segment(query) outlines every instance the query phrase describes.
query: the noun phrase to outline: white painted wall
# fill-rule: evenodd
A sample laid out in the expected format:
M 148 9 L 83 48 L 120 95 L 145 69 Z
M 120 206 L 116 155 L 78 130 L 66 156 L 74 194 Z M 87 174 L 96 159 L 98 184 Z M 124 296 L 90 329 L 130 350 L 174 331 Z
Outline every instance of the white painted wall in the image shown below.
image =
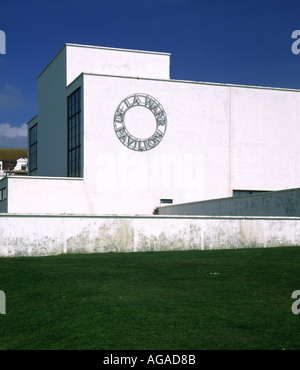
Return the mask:
M 85 177 L 89 191 L 105 202 L 99 202 L 99 213 L 151 213 L 161 198 L 172 198 L 175 204 L 232 196 L 232 189 L 273 190 L 300 187 L 299 149 L 297 139 L 300 135 L 299 92 L 259 88 L 222 86 L 169 80 L 165 81 L 85 75 L 84 79 L 85 93 Z M 164 107 L 168 120 L 167 130 L 164 138 L 156 148 L 145 152 L 135 152 L 125 147 L 116 137 L 112 123 L 115 110 L 120 102 L 127 96 L 138 92 L 148 94 L 156 98 Z
M 264 218 L 226 217 L 168 217 L 160 216 L 138 217 L 91 217 L 64 215 L 43 215 L 33 216 L 21 214 L 17 215 L 8 215 L 0 214 L 0 256 L 31 256 L 54 255 L 66 253 L 132 252 L 139 251 L 187 250 L 192 249 L 230 249 L 241 248 L 291 246 L 300 244 L 300 218 Z
M 38 156 L 38 176 L 49 176 L 62 177 L 67 176 L 67 95 L 66 86 L 73 82 L 81 73 L 115 74 L 125 76 L 161 78 L 169 79 L 170 75 L 169 71 L 170 67 L 170 54 L 164 53 L 149 52 L 78 45 L 74 44 L 66 44 L 52 60 L 38 77 Z M 81 85 L 77 79 L 77 83 Z
M 85 93 L 84 106 L 85 116 L 84 120 L 85 162 L 84 178 L 90 192 L 99 202 L 99 213 L 117 213 L 121 214 L 132 213 L 152 213 L 161 198 L 172 198 L 177 203 L 212 197 L 220 197 L 229 195 L 228 167 L 229 163 L 229 140 L 227 88 L 216 86 L 165 81 L 84 75 L 84 89 Z M 158 100 L 165 109 L 168 121 L 166 133 L 159 145 L 152 150 L 141 152 L 130 150 L 121 143 L 114 132 L 113 119 L 115 111 L 121 101 L 129 95 L 139 92 L 149 94 Z M 219 180 L 215 181 L 216 172 Z
M 8 198 L 8 213 L 19 213 L 21 210 L 27 213 L 63 213 L 80 213 L 89 214 L 93 213 L 93 204 L 92 200 L 88 198 L 86 194 L 84 181 L 80 178 L 63 178 L 47 177 L 25 176 L 12 176 L 7 178 Z
M 300 135 L 300 91 L 295 91 L 169 80 L 169 55 L 165 54 L 82 46 L 67 44 L 53 60 L 38 78 L 38 175 L 60 177 L 67 176 L 67 98 L 78 86 L 82 87 L 83 148 L 84 178 L 80 199 L 88 200 L 88 206 L 76 201 L 72 206 L 72 212 L 80 213 L 83 209 L 92 214 L 152 214 L 162 198 L 171 198 L 175 204 L 232 196 L 232 190 L 275 190 L 300 187 L 300 153 L 297 139 Z M 151 95 L 161 103 L 167 115 L 167 129 L 164 137 L 158 146 L 149 151 L 137 152 L 126 148 L 118 139 L 114 131 L 113 122 L 115 111 L 122 100 L 133 93 L 143 93 Z M 45 206 L 34 193 L 23 187 L 23 192 L 27 194 L 25 203 L 19 194 L 10 206 L 16 212 L 45 212 Z M 61 204 L 54 199 L 47 203 L 47 212 L 56 213 L 62 210 Z M 56 190 L 60 193 L 60 199 L 74 199 L 67 185 Z M 9 190 L 9 198 L 22 191 L 14 185 Z M 45 180 L 42 191 L 48 192 L 52 185 Z M 123 74 L 123 77 L 103 75 L 105 74 Z M 152 114 L 145 108 L 140 108 L 147 115 Z M 137 108 L 133 108 L 129 111 L 134 115 Z
M 67 77 L 66 84 L 68 85 L 83 72 L 86 73 L 109 75 L 165 79 L 170 79 L 170 54 L 144 51 L 121 49 L 108 48 L 92 46 L 71 44 L 66 44 L 67 68 Z
M 232 189 L 271 190 L 279 190 L 289 188 L 295 188 L 300 186 L 300 153 L 298 141 L 300 134 L 300 92 L 289 91 L 285 90 L 248 88 L 242 88 L 232 87 L 231 91 L 232 163 Z
M 26 166 L 25 167 L 27 171 L 27 169 L 28 159 L 26 158 L 21 158 L 17 159 L 17 162 L 15 168 L 14 166 L 14 170 L 22 170 L 22 167 Z

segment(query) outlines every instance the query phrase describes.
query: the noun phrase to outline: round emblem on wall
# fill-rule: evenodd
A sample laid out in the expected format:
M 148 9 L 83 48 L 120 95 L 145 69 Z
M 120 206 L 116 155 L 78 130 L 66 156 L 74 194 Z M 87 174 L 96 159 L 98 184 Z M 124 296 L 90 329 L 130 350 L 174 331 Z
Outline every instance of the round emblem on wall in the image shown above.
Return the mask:
M 167 124 L 167 116 L 161 104 L 156 99 L 149 95 L 140 93 L 136 93 L 125 98 L 119 105 L 116 110 L 114 117 L 114 129 L 117 136 L 121 143 L 130 149 L 137 151 L 146 151 L 152 149 L 158 145 L 165 135 Z

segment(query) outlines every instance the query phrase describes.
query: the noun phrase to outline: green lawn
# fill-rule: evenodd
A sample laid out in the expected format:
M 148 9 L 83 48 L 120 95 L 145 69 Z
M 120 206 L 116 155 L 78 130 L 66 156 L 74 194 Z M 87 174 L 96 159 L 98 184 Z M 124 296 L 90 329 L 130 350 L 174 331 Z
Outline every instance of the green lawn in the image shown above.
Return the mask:
M 300 290 L 300 247 L 201 251 L 119 253 L 68 255 L 42 257 L 0 258 L 0 289 L 6 293 L 6 315 L 0 315 L 0 349 L 152 349 L 156 350 L 217 349 L 300 349 L 300 315 L 294 315 L 291 310 L 293 290 Z

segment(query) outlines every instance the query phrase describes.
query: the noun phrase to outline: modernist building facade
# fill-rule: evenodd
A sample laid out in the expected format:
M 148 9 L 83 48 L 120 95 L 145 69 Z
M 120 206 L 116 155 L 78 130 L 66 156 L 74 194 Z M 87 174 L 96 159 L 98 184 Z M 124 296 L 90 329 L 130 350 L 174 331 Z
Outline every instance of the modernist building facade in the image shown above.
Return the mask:
M 300 187 L 300 91 L 296 90 L 187 81 L 170 79 L 170 54 L 70 44 L 66 44 L 38 77 L 38 113 L 28 124 L 29 176 L 23 177 L 13 176 L 0 181 L 0 189 L 6 189 L 6 199 L 0 202 L 0 212 L 17 213 L 67 213 L 99 215 L 110 214 L 149 214 L 164 201 L 175 204 L 226 197 L 251 192 L 271 191 Z

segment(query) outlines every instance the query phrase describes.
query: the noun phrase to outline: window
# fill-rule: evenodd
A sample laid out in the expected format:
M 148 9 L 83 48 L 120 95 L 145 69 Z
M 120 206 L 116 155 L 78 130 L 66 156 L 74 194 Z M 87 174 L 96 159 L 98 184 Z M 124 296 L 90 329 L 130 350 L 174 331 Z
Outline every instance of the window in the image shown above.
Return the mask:
M 2 171 L 2 161 L 0 161 L 0 171 Z
M 0 201 L 3 201 L 7 199 L 7 192 L 6 188 L 2 188 L 1 190 L 0 188 Z
M 68 96 L 68 177 L 82 177 L 81 152 L 81 92 L 81 88 L 79 88 L 72 93 L 72 94 Z
M 233 190 L 233 197 L 242 196 L 255 195 L 269 192 L 267 191 L 263 191 L 247 190 Z
M 33 175 L 31 176 L 37 175 L 37 142 L 38 144 L 37 137 L 37 124 L 34 125 L 34 126 L 30 128 L 29 133 L 29 175 Z

